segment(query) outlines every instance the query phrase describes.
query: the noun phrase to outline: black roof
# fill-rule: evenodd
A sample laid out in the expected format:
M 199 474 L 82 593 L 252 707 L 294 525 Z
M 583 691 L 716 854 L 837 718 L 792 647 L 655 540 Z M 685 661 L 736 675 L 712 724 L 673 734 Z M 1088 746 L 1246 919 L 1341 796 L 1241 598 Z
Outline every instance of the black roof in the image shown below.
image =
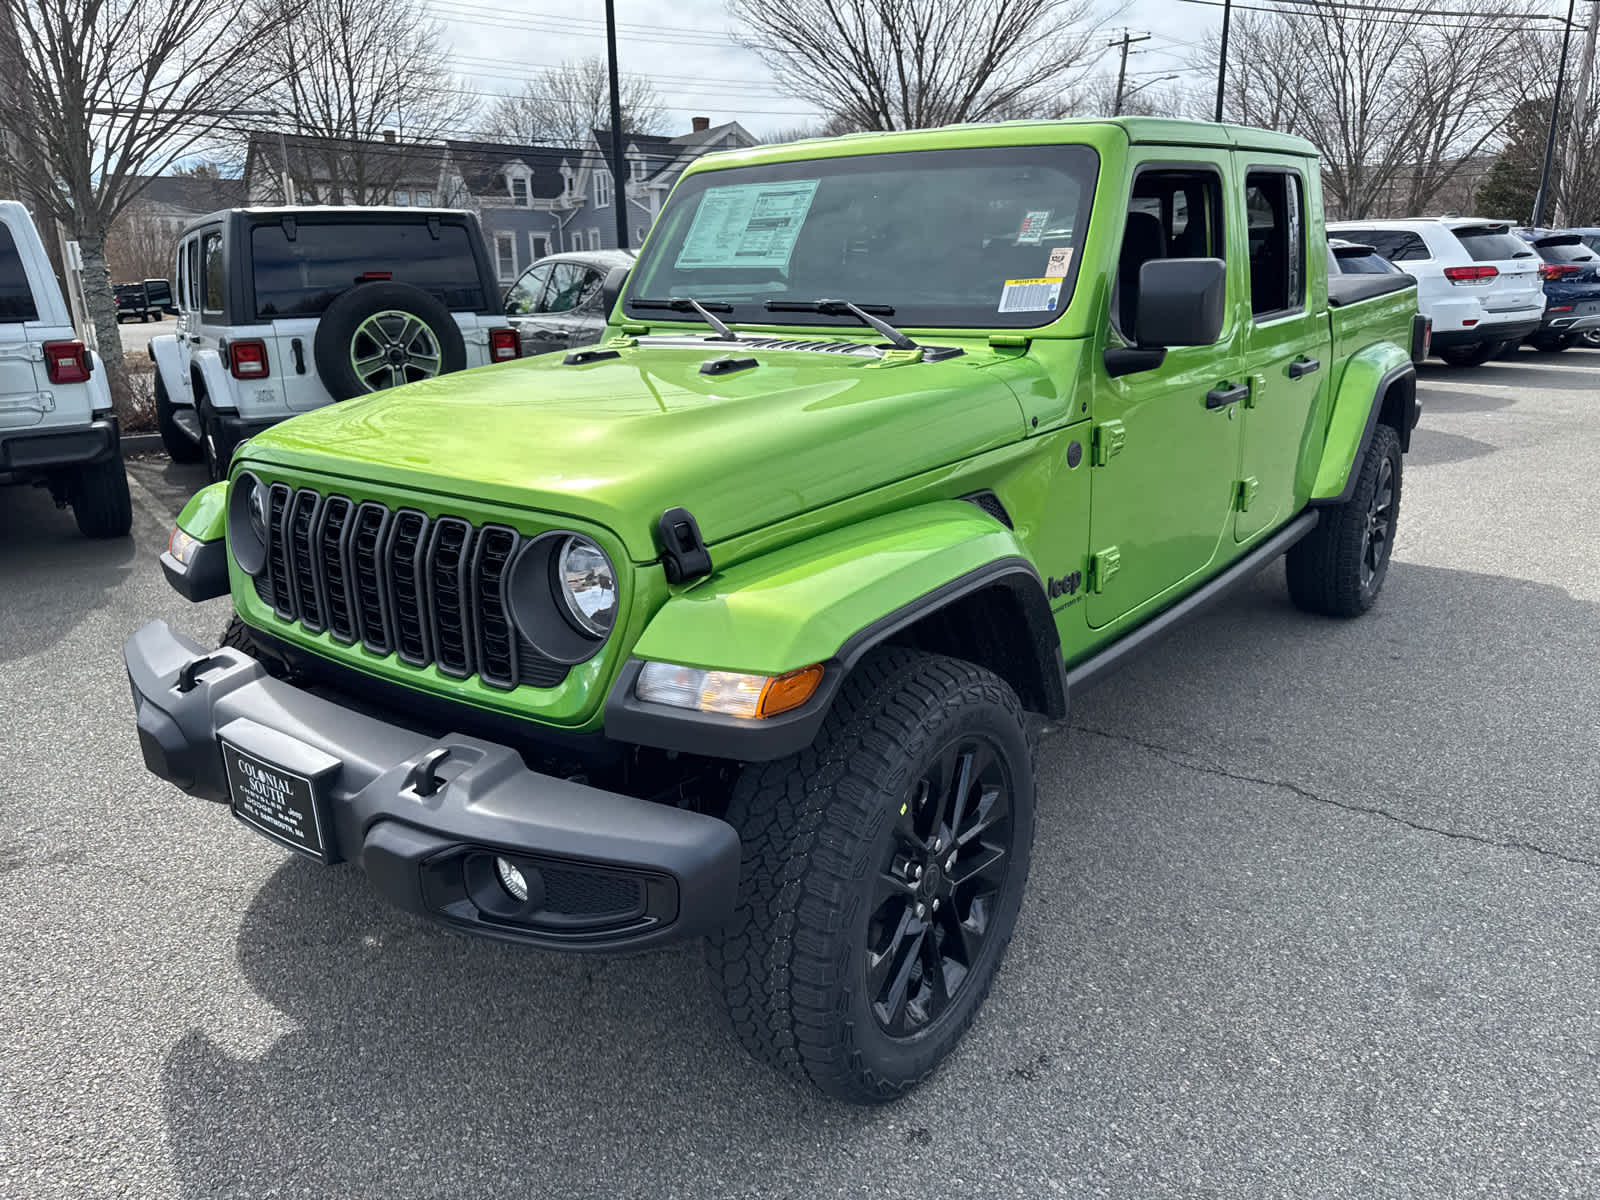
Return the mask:
M 560 168 L 564 162 L 576 170 L 585 156 L 582 151 L 498 142 L 451 140 L 445 143 L 455 167 L 459 170 L 467 188 L 473 194 L 504 191 L 502 175 L 507 164 L 520 161 L 533 171 L 529 189 L 533 197 L 550 199 L 564 194 L 565 186 Z

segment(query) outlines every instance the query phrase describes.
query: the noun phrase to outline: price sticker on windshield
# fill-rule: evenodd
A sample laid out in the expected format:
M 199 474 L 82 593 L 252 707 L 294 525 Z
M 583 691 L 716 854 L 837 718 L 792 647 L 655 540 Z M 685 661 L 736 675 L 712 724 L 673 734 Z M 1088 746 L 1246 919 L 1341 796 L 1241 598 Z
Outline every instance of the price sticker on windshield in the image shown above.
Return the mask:
M 1063 278 L 1043 278 L 1016 279 L 1005 281 L 998 309 L 1000 313 L 1056 311 L 1059 305 Z

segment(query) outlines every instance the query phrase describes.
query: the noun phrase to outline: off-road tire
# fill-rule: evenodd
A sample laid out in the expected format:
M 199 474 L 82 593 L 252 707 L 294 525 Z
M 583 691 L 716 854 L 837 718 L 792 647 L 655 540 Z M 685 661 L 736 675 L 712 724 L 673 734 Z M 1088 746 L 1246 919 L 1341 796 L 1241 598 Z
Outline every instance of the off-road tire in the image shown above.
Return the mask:
M 106 539 L 125 536 L 130 532 L 132 520 L 131 498 L 124 464 L 120 455 L 113 455 L 99 462 L 82 465 L 73 469 L 67 485 L 67 491 L 77 525 L 83 535 L 91 538 Z
M 280 656 L 257 640 L 252 631 L 236 614 L 232 614 L 219 639 L 219 648 L 232 648 L 259 660 L 270 676 L 280 679 L 289 678 L 293 673 L 290 667 Z
M 197 462 L 202 458 L 203 451 L 201 445 L 192 439 L 174 422 L 174 407 L 158 367 L 153 388 L 157 428 L 164 448 L 171 461 L 185 464 Z
M 351 343 L 363 321 L 383 311 L 405 312 L 426 325 L 436 339 L 442 359 L 438 374 L 460 371 L 467 365 L 463 335 L 446 305 L 416 286 L 395 282 L 373 282 L 358 285 L 334 298 L 322 313 L 313 341 L 313 356 L 319 378 L 336 402 L 370 394 L 372 390 L 360 379 L 351 361 Z
M 227 478 L 228 473 L 236 443 L 229 439 L 219 428 L 212 414 L 202 398 L 197 410 L 201 434 L 200 446 L 208 477 L 211 482 L 218 482 Z
M 1293 602 L 1303 610 L 1328 616 L 1355 617 L 1369 610 L 1381 590 L 1391 558 L 1400 511 L 1403 460 L 1398 433 L 1389 425 L 1377 424 L 1360 464 L 1356 484 L 1347 502 L 1322 509 L 1319 525 L 1290 549 L 1286 557 L 1288 588 Z M 1392 480 L 1387 516 L 1387 527 L 1381 557 L 1369 574 L 1364 568 L 1369 544 L 1366 536 L 1381 478 Z
M 1465 346 L 1453 346 L 1440 348 L 1437 352 L 1439 356 L 1446 364 L 1457 367 L 1474 367 L 1482 365 L 1501 352 L 1505 344 L 1501 342 L 1488 342 Z
M 1033 748 L 1015 692 L 990 671 L 957 659 L 886 649 L 865 659 L 846 680 L 812 746 L 782 761 L 745 766 L 734 787 L 728 817 L 740 834 L 743 848 L 739 902 L 732 921 L 707 943 L 710 980 L 739 1039 L 757 1058 L 835 1098 L 867 1104 L 895 1100 L 925 1079 L 957 1044 L 986 997 L 1012 933 L 1024 888 L 1035 827 Z M 910 1037 L 892 1037 L 881 1025 L 867 991 L 867 943 L 886 855 L 893 858 L 922 776 L 942 754 L 976 740 L 989 749 L 1010 787 L 1005 833 L 1008 867 L 995 893 L 981 944 L 939 1015 Z M 927 919 L 940 933 L 933 946 L 955 945 L 963 925 L 960 900 L 953 895 Z M 930 983 L 921 955 L 909 949 L 902 960 L 920 987 Z M 986 852 L 975 837 L 959 854 Z M 940 852 L 957 859 L 948 841 Z

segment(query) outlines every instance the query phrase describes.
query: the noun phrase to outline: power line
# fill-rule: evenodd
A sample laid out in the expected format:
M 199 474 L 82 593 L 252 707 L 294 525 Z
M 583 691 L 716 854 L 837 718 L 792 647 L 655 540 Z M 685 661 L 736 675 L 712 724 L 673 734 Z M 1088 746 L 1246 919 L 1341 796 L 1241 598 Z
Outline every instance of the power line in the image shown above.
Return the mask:
M 1397 25 L 1415 28 L 1428 28 L 1449 31 L 1459 31 L 1465 27 L 1464 22 L 1418 21 L 1409 16 L 1410 10 L 1361 6 L 1345 6 L 1332 4 L 1325 0 L 1314 0 L 1325 14 L 1343 17 L 1355 23 L 1369 25 Z M 1315 19 L 1318 10 L 1304 7 L 1288 9 L 1257 4 L 1241 3 L 1237 0 L 1181 0 L 1181 2 L 1209 7 L 1267 13 L 1294 19 Z M 1563 19 L 1556 17 L 1519 14 L 1518 19 L 1552 21 L 1559 25 Z M 1286 0 L 1297 5 L 1312 4 L 1313 0 Z M 1361 13 L 1380 14 L 1368 16 Z

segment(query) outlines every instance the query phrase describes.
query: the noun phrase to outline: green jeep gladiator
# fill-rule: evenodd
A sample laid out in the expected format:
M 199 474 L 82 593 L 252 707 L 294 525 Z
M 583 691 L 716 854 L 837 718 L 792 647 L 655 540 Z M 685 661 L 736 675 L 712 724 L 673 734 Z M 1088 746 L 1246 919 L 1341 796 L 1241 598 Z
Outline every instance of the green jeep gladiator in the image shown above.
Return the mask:
M 202 646 L 155 620 L 125 645 L 144 760 L 153 772 L 316 861 L 357 863 L 386 900 L 457 930 L 549 949 L 614 952 L 705 938 L 710 979 L 743 1043 L 762 1059 L 838 1098 L 882 1102 L 912 1089 L 953 1049 L 989 990 L 1018 917 L 1036 821 L 1033 714 L 1060 721 L 1075 691 L 1282 554 L 1294 603 L 1318 615 L 1356 616 L 1375 601 L 1391 555 L 1426 332 L 1407 276 L 1329 276 L 1315 150 L 1299 138 L 1223 125 L 1129 119 L 974 126 L 804 142 L 708 157 L 686 171 L 617 296 L 603 344 L 435 378 L 304 414 L 256 435 L 181 513 L 162 567 L 191 601 L 229 594 L 235 615 L 218 647 Z

